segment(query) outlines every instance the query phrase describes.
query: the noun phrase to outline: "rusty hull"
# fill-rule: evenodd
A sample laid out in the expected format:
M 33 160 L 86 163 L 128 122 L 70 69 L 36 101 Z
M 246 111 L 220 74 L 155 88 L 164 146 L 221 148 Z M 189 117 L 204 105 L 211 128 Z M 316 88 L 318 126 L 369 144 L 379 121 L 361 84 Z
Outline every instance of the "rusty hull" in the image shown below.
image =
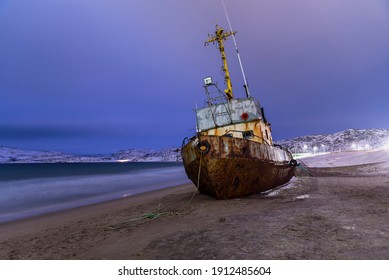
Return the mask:
M 198 188 L 200 193 L 209 195 L 217 199 L 224 199 L 241 197 L 259 193 L 273 188 L 286 183 L 294 176 L 294 167 L 289 164 L 292 159 L 290 152 L 279 147 L 269 145 L 256 142 L 246 139 L 223 136 L 209 136 L 201 135 L 190 140 L 181 150 L 185 170 L 189 178 Z M 198 146 L 199 142 L 203 143 L 207 141 L 209 149 L 202 153 Z

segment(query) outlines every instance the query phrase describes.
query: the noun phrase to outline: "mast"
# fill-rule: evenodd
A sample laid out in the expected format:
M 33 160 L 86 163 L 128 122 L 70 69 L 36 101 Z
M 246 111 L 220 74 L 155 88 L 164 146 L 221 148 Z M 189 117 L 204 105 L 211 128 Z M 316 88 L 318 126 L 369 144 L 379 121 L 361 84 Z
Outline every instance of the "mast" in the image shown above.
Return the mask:
M 243 66 L 238 49 L 237 44 L 235 37 L 235 35 L 232 36 L 236 51 L 237 55 L 243 78 L 245 91 L 246 91 L 246 95 L 249 99 L 250 96 L 249 89 L 246 77 L 244 71 Z M 232 27 L 227 10 L 224 0 L 221 0 L 224 10 L 231 32 L 233 31 Z
M 232 85 L 229 72 L 228 70 L 228 66 L 225 52 L 224 47 L 224 40 L 226 40 L 228 36 L 233 36 L 236 32 L 230 31 L 232 32 L 225 32 L 222 28 L 217 26 L 216 24 L 216 28 L 215 35 L 209 36 L 211 35 L 208 35 L 208 39 L 205 43 L 205 45 L 208 45 L 209 43 L 213 43 L 217 42 L 218 44 L 219 51 L 220 51 L 223 64 L 223 71 L 225 74 L 225 82 L 228 88 L 224 90 L 224 91 L 228 99 L 229 100 L 233 99 Z

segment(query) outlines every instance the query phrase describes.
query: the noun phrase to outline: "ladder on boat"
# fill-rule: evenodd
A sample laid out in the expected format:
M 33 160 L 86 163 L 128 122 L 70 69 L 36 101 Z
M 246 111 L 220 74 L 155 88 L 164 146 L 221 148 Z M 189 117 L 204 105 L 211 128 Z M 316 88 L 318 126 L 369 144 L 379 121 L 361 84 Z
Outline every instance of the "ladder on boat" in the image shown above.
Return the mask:
M 224 93 L 219 89 L 215 83 L 210 83 L 212 84 L 205 85 L 206 94 L 207 98 L 207 103 L 210 109 L 215 126 L 220 126 L 232 123 L 232 119 L 231 114 L 229 107 L 229 102 L 226 97 Z M 218 123 L 217 119 L 219 119 L 224 116 L 228 116 L 229 122 L 230 123 Z M 217 111 L 218 107 L 220 108 L 220 106 L 223 106 L 225 110 L 221 111 Z M 212 86 L 213 86 L 213 91 L 208 88 Z

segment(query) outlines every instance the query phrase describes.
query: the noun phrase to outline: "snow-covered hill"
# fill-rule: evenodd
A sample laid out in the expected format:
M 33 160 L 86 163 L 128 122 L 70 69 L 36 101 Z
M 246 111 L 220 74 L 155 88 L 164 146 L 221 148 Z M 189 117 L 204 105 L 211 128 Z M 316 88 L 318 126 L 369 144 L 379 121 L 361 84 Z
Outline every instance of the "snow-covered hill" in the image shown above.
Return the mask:
M 343 131 L 331 134 L 315 135 L 302 136 L 291 139 L 277 141 L 278 144 L 287 148 L 294 153 L 314 152 L 335 152 L 357 150 L 362 150 L 377 149 L 389 144 L 389 130 L 385 129 L 348 129 Z
M 18 149 L 16 148 L 0 146 L 0 164 L 9 163 L 45 163 L 68 162 L 117 162 L 115 161 L 125 162 L 129 161 L 134 162 L 160 161 L 167 162 L 181 161 L 180 148 L 168 148 L 159 150 L 143 149 L 134 149 L 122 150 L 114 154 L 108 155 L 78 156 L 80 155 L 65 154 L 61 152 L 39 151 L 31 151 Z
M 12 147 L 8 147 L 0 146 L 0 163 L 44 163 L 67 162 L 97 162 L 102 160 L 102 158 L 97 156 L 80 156 L 62 153 L 63 152 L 39 151 L 34 151 L 24 150 Z
M 108 155 L 84 156 L 72 155 L 59 152 L 39 151 L 28 151 L 15 148 L 0 146 L 0 163 L 23 163 L 46 162 L 103 162 L 128 161 L 135 162 L 158 161 L 168 161 L 170 162 L 181 161 L 180 148 L 150 149 L 132 149 L 122 150 L 116 153 Z M 287 140 L 276 141 L 277 143 L 287 148 L 294 153 L 307 153 L 315 151 L 316 152 L 334 152 L 356 150 L 365 150 L 380 148 L 385 145 L 389 145 L 389 130 L 385 129 L 365 129 L 363 130 L 351 129 L 332 134 L 303 136 Z

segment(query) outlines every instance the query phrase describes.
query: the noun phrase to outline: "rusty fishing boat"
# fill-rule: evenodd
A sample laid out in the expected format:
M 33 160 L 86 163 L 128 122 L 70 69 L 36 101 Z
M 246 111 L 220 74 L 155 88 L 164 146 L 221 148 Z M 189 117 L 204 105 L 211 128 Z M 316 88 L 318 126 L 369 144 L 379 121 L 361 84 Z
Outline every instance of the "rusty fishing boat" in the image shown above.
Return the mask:
M 182 145 L 181 153 L 186 173 L 188 177 L 197 187 L 200 193 L 209 195 L 217 199 L 227 199 L 241 197 L 259 193 L 287 183 L 294 176 L 294 169 L 297 164 L 289 151 L 278 145 L 274 145 L 271 133 L 271 127 L 258 100 L 250 96 L 249 90 L 246 81 L 244 86 L 246 94 L 246 98 L 234 98 L 224 47 L 224 41 L 230 36 L 234 36 L 235 32 L 227 32 L 216 25 L 215 35 L 208 35 L 208 39 L 205 44 L 216 43 L 221 55 L 225 82 L 227 89 L 221 91 L 216 83 L 212 82 L 212 77 L 204 78 L 204 86 L 207 100 L 206 107 L 195 110 L 197 125 L 195 135 L 189 139 L 185 138 Z

